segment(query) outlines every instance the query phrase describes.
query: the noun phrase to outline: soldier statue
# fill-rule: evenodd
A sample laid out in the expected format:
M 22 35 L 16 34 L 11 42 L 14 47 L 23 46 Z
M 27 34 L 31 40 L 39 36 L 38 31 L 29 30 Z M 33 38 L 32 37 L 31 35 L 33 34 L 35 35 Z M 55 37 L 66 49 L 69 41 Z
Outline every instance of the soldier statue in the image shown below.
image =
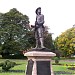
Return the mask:
M 43 37 L 44 33 L 43 35 L 44 31 L 44 24 L 43 26 L 44 22 L 44 16 L 45 15 L 41 14 L 41 7 L 38 7 L 35 12 L 36 13 L 36 17 L 35 26 L 31 26 L 35 28 L 35 35 L 36 43 L 36 47 L 34 48 L 45 48 L 43 44 L 44 42 L 43 43 L 44 38 Z

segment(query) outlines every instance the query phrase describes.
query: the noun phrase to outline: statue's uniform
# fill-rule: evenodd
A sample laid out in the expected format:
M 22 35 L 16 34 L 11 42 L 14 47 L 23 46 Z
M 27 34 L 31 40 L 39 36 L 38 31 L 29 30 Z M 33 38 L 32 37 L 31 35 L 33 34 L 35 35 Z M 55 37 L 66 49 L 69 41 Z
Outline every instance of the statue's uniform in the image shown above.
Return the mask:
M 44 15 L 40 14 L 42 15 L 37 15 L 36 17 L 35 28 L 36 26 L 35 33 L 36 42 L 37 44 L 39 39 L 40 43 L 43 43 L 43 38 L 44 26 L 43 27 L 44 21 Z M 41 39 L 41 40 L 40 41 L 40 39 Z
M 38 40 L 38 37 L 41 38 L 43 37 L 43 32 L 44 28 L 43 23 L 44 25 L 44 15 L 40 14 L 42 15 L 37 15 L 36 18 L 36 22 L 35 27 L 36 25 L 36 31 L 35 36 Z M 38 35 L 36 34 L 38 31 Z

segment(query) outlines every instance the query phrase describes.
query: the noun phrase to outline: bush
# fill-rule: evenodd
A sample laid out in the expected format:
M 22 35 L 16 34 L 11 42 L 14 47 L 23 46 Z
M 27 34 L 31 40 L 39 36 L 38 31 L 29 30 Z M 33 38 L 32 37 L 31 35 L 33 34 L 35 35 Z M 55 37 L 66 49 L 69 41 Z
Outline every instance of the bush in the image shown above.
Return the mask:
M 12 62 L 8 60 L 4 61 L 6 62 L 0 63 L 0 67 L 2 67 L 2 70 L 7 71 L 9 71 L 10 68 L 14 67 L 16 63 L 14 62 Z
M 3 59 L 27 59 L 27 57 L 23 55 L 20 51 L 17 52 L 9 54 L 3 54 L 1 53 Z
M 11 67 L 15 67 L 13 66 L 17 64 L 15 62 L 11 62 Z
M 59 64 L 59 58 L 57 57 L 54 58 L 56 64 Z
M 3 63 L 0 63 L 0 67 L 3 66 Z

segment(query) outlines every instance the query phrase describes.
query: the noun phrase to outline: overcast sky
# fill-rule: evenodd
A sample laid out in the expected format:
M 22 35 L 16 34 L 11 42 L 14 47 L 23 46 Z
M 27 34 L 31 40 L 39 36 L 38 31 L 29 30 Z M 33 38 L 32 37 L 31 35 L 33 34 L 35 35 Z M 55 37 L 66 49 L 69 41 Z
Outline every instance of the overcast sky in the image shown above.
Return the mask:
M 13 8 L 17 8 L 17 10 L 18 10 L 24 14 L 28 15 L 30 19 L 30 24 L 34 24 L 35 20 L 35 15 L 36 17 L 35 12 L 35 11 L 37 7 L 41 7 L 42 9 L 42 14 L 44 14 L 45 18 L 45 24 L 43 25 L 47 25 L 50 29 L 49 28 L 49 32 L 54 33 L 53 35 L 53 39 L 61 34 L 61 33 L 70 28 L 75 24 L 75 0 L 0 0 L 0 12 L 4 13 L 9 11 L 9 10 Z

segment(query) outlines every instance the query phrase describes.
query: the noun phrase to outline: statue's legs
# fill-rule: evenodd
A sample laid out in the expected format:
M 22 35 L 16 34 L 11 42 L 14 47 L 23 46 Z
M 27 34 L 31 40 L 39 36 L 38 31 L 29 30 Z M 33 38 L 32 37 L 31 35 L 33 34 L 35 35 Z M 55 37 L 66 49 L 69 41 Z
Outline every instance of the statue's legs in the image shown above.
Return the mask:
M 38 40 L 39 42 L 38 35 L 38 30 L 36 30 L 35 33 L 36 45 L 35 49 L 36 48 L 39 48 L 39 44 Z
M 41 27 L 39 27 L 35 32 L 36 45 L 35 49 L 36 48 L 45 48 L 43 44 L 43 28 Z
M 43 38 L 40 38 L 41 48 L 44 48 L 43 42 Z
M 43 41 L 43 28 L 41 27 L 39 28 L 38 29 L 39 39 L 41 46 L 41 48 L 44 48 Z
M 36 39 L 36 47 L 34 48 L 38 48 L 39 47 L 38 43 L 38 39 Z

